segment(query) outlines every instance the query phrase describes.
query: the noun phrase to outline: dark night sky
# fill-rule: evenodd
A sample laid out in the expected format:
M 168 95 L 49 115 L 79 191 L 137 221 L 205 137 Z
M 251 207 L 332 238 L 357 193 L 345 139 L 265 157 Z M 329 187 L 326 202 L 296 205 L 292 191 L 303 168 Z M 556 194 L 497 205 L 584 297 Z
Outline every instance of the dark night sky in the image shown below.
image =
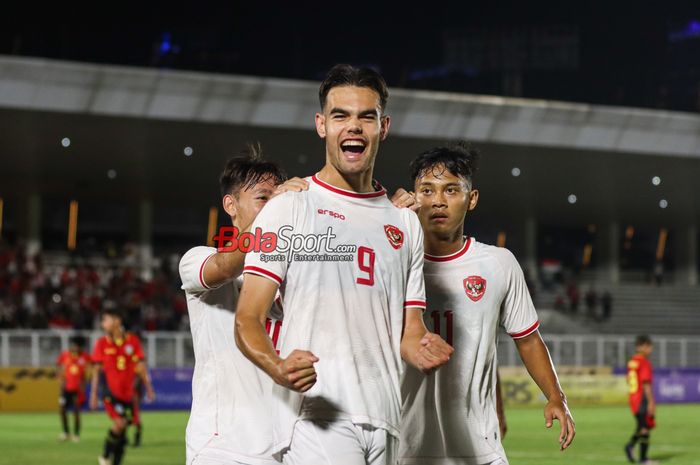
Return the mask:
M 700 71 L 679 77 L 669 58 L 668 32 L 678 25 L 700 17 L 700 2 L 560 2 L 545 7 L 539 2 L 420 2 L 412 7 L 391 2 L 229 2 L 225 4 L 198 3 L 183 6 L 176 3 L 140 5 L 95 2 L 91 7 L 79 7 L 63 3 L 49 11 L 34 5 L 12 6 L 0 35 L 0 53 L 83 61 L 309 79 L 318 80 L 333 63 L 344 62 L 373 65 L 382 71 L 390 85 L 499 94 L 501 76 L 483 73 L 476 78 L 448 78 L 411 81 L 405 77 L 415 70 L 435 69 L 443 64 L 444 31 L 474 28 L 499 34 L 516 28 L 555 25 L 577 31 L 579 40 L 579 66 L 574 70 L 524 74 L 522 96 L 658 107 L 659 86 L 670 86 L 681 102 L 689 90 L 679 88 L 700 82 Z M 170 45 L 180 50 L 165 56 L 155 52 L 167 32 L 171 37 Z M 700 55 L 690 67 L 700 70 Z M 683 109 L 697 110 L 694 103 Z

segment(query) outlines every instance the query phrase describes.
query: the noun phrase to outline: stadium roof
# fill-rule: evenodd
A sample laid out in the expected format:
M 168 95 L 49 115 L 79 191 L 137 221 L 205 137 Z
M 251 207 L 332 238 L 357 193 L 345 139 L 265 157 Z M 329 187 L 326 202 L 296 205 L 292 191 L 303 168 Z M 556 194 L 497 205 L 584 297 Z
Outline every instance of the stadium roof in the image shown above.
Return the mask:
M 216 178 L 225 158 L 239 150 L 246 141 L 261 141 L 270 158 L 281 161 L 291 175 L 310 175 L 322 165 L 322 146 L 313 128 L 313 116 L 317 109 L 317 83 L 311 82 L 73 63 L 39 59 L 0 57 L 0 125 L 3 129 L 0 151 L 0 196 L 10 197 L 37 191 L 46 196 L 74 196 L 128 202 L 144 198 L 196 207 L 217 204 Z M 484 155 L 477 183 L 483 194 L 477 215 L 486 221 L 504 225 L 532 215 L 544 223 L 585 224 L 611 220 L 662 225 L 695 222 L 700 212 L 695 189 L 695 175 L 700 172 L 700 117 L 691 114 L 544 101 L 392 89 L 388 110 L 392 117 L 391 133 L 378 158 L 376 176 L 391 189 L 407 183 L 407 162 L 424 148 L 463 137 L 477 144 Z M 651 185 L 653 176 L 660 176 L 660 186 Z M 668 209 L 658 208 L 661 200 L 668 200 Z M 70 146 L 63 148 L 61 140 L 70 137 Z M 567 201 L 572 193 L 578 198 L 574 205 Z M 192 156 L 184 156 L 185 147 L 192 147 Z M 518 177 L 511 175 L 515 166 L 521 171 Z M 107 178 L 108 170 L 114 170 L 116 178 Z

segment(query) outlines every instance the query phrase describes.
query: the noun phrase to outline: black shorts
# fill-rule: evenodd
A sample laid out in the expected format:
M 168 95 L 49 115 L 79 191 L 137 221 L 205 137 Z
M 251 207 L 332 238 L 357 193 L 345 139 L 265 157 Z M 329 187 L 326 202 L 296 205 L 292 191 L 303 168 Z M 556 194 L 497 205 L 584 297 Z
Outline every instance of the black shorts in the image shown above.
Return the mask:
M 637 431 L 640 431 L 642 429 L 652 429 L 655 425 L 651 423 L 652 419 L 648 414 L 647 401 L 646 397 L 643 397 L 638 410 L 635 414 L 635 418 L 637 423 Z
M 59 397 L 59 404 L 62 408 L 67 409 L 80 408 L 80 391 L 75 391 L 73 392 L 62 389 L 61 394 Z
M 121 418 L 126 419 L 129 424 L 133 423 L 134 416 L 133 401 L 125 401 L 112 396 L 105 396 L 103 399 L 105 410 L 109 417 L 116 420 L 116 419 Z

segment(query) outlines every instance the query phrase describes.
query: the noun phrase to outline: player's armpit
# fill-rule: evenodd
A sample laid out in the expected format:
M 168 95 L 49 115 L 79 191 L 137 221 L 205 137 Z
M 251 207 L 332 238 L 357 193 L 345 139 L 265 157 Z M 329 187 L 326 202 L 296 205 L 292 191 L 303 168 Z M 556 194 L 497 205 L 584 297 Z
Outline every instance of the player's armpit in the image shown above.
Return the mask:
M 447 363 L 454 349 L 439 336 L 428 331 L 423 321 L 422 315 L 423 309 L 419 308 L 407 308 L 405 314 L 403 335 L 401 341 L 401 354 L 403 359 L 408 363 L 425 373 L 429 373 Z

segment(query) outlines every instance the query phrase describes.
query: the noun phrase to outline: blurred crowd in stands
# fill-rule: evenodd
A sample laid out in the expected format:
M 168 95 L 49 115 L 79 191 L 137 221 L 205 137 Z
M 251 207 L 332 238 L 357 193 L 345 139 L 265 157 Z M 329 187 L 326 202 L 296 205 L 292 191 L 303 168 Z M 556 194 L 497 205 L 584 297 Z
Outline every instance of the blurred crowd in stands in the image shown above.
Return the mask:
M 579 315 L 590 321 L 604 322 L 611 318 L 613 309 L 613 297 L 609 290 L 606 290 L 600 295 L 593 286 L 589 287 L 583 296 L 583 301 L 585 308 L 581 309 L 582 294 L 576 281 L 571 279 L 565 289 L 565 294 L 557 294 L 556 300 L 554 306 L 556 310 L 569 314 L 575 317 Z
M 115 306 L 121 308 L 126 314 L 128 329 L 136 331 L 184 330 L 188 328 L 187 308 L 184 293 L 180 289 L 180 280 L 177 270 L 178 257 L 160 260 L 149 279 L 144 279 L 133 264 L 133 254 L 127 247 L 125 254 L 117 259 L 101 260 L 95 265 L 85 257 L 69 257 L 65 260 L 50 260 L 43 254 L 28 255 L 23 246 L 10 246 L 0 241 L 0 328 L 54 329 L 98 329 L 100 311 L 106 307 Z

